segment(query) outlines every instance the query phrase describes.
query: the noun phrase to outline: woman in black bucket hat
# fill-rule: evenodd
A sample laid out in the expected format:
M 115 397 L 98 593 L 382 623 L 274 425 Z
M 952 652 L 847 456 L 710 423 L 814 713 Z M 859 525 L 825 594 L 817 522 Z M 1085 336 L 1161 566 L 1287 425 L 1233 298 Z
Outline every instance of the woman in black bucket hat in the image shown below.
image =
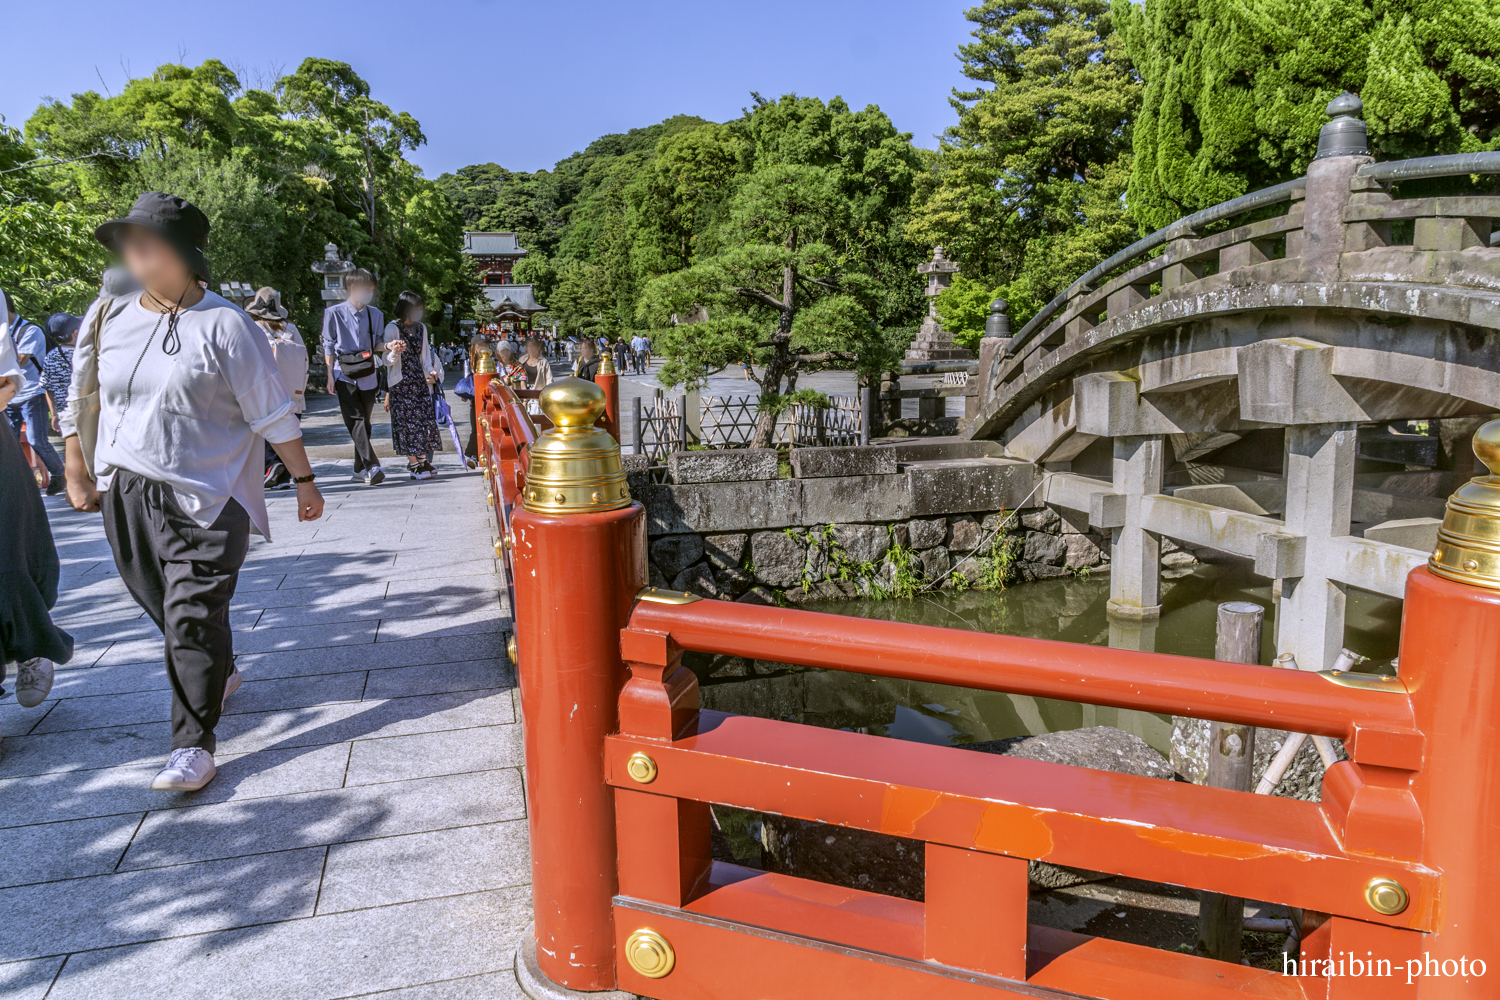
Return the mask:
M 152 191 L 140 196 L 127 216 L 100 225 L 95 236 L 119 256 L 142 290 L 115 298 L 102 297 L 88 310 L 75 354 L 69 406 L 63 418 L 69 502 L 78 510 L 100 510 L 122 582 L 164 634 L 172 698 L 172 753 L 151 787 L 162 790 L 196 790 L 214 777 L 215 730 L 225 700 L 237 685 L 228 612 L 252 531 L 269 535 L 263 491 L 260 437 L 271 443 L 298 484 L 298 519 L 315 520 L 323 510 L 290 400 L 266 337 L 245 312 L 202 286 L 212 278 L 205 254 L 210 223 L 201 211 L 181 197 Z

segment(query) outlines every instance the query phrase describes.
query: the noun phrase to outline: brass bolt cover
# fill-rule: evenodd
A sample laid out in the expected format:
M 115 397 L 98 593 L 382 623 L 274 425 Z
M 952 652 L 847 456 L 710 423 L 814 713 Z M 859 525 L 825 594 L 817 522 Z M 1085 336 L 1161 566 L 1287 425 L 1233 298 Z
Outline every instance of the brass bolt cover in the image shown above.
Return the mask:
M 639 783 L 649 784 L 656 778 L 658 771 L 655 761 L 649 756 L 642 752 L 635 752 L 628 758 L 626 768 L 630 776 Z
M 645 977 L 655 979 L 663 978 L 671 972 L 675 964 L 675 953 L 668 941 L 658 932 L 649 928 L 641 928 L 631 933 L 627 938 L 625 946 L 626 958 L 632 969 Z
M 515 635 L 512 633 L 507 638 L 506 645 L 506 649 L 509 660 L 513 665 L 518 666 L 518 649 Z
M 486 494 L 486 503 L 490 506 L 494 506 L 495 500 L 493 491 L 488 491 Z
M 1401 913 L 1408 907 L 1409 899 L 1406 889 L 1398 882 L 1389 878 L 1377 877 L 1370 880 L 1365 889 L 1365 898 L 1370 907 L 1378 913 L 1389 916 Z
M 1479 428 L 1473 439 L 1474 453 L 1489 467 L 1490 475 L 1475 478 L 1455 492 L 1448 500 L 1445 518 L 1438 535 L 1438 543 L 1428 563 L 1431 572 L 1446 579 L 1500 591 L 1500 421 L 1492 421 Z

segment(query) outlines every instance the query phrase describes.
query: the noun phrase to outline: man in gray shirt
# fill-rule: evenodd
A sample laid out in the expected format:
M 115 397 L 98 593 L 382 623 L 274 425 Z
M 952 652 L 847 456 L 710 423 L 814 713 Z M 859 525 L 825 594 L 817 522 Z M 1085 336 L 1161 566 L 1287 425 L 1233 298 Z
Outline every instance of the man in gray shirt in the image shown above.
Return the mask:
M 338 364 L 339 356 L 370 351 L 376 366 L 382 363 L 384 320 L 380 310 L 372 305 L 375 288 L 374 275 L 362 268 L 357 268 L 345 280 L 349 298 L 325 310 L 322 333 L 322 346 L 328 373 L 327 392 L 337 395 L 341 413 L 355 448 L 353 480 L 377 486 L 385 476 L 371 444 L 371 419 L 377 396 L 377 376 L 374 372 L 355 379 L 346 376 Z

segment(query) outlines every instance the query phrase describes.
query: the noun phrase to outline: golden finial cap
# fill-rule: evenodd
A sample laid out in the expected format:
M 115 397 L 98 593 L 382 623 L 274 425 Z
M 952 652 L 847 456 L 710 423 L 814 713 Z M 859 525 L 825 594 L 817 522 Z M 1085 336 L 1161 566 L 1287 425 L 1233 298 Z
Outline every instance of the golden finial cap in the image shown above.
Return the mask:
M 476 374 L 495 374 L 497 370 L 496 358 L 492 349 L 486 344 L 478 347 L 476 362 L 474 370 Z
M 540 435 L 531 450 L 522 499 L 524 509 L 535 512 L 572 513 L 603 511 L 629 506 L 631 500 L 621 462 L 619 445 L 609 433 L 594 426 L 606 408 L 605 392 L 592 382 L 571 376 L 550 384 L 540 392 L 539 406 L 555 427 Z
M 618 375 L 613 363 L 612 358 L 613 353 L 612 349 L 607 349 L 600 357 L 600 362 L 597 373 L 599 375 Z
M 1473 450 L 1489 469 L 1490 475 L 1472 479 L 1449 498 L 1444 522 L 1438 534 L 1438 543 L 1427 565 L 1434 574 L 1458 582 L 1500 590 L 1500 419 L 1480 427 L 1473 439 Z

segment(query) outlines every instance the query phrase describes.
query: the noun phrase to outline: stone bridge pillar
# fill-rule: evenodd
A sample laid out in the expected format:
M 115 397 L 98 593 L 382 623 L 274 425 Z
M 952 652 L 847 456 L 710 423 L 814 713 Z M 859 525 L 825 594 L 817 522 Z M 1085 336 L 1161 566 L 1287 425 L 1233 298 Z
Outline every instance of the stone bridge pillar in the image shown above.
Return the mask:
M 1160 616 L 1160 537 L 1143 528 L 1142 497 L 1162 492 L 1165 438 L 1161 435 L 1116 437 L 1113 441 L 1113 490 L 1125 495 L 1125 526 L 1112 529 L 1109 614 L 1127 621 L 1156 621 Z
M 1326 569 L 1337 560 L 1337 542 L 1350 534 L 1358 425 L 1353 422 L 1291 426 L 1286 429 L 1285 475 L 1286 479 L 1285 530 L 1306 539 L 1303 576 L 1283 579 L 1278 618 L 1278 654 L 1292 653 L 1303 670 L 1331 669 L 1343 646 L 1346 586 L 1328 578 Z

